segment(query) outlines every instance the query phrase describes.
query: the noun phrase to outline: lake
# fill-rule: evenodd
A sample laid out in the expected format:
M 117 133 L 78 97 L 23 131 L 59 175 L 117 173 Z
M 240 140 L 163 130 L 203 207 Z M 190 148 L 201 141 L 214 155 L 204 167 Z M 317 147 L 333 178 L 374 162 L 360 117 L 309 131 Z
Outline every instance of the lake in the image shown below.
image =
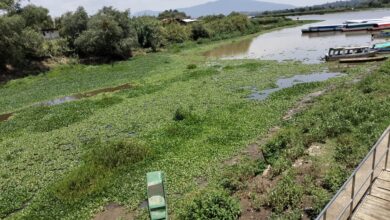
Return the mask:
M 322 59 L 331 47 L 367 46 L 386 41 L 385 39 L 372 39 L 372 33 L 367 31 L 353 32 L 333 32 L 306 34 L 301 34 L 301 29 L 316 25 L 341 24 L 347 20 L 381 18 L 386 16 L 390 16 L 390 9 L 375 10 L 352 12 L 338 13 L 322 15 L 311 15 L 295 17 L 291 17 L 292 19 L 309 20 L 320 20 L 323 22 L 314 23 L 297 27 L 288 28 L 263 34 L 253 38 L 222 46 L 204 54 L 209 57 L 228 59 L 251 59 L 274 60 L 282 61 L 287 60 L 296 60 L 305 63 L 318 63 L 323 62 Z

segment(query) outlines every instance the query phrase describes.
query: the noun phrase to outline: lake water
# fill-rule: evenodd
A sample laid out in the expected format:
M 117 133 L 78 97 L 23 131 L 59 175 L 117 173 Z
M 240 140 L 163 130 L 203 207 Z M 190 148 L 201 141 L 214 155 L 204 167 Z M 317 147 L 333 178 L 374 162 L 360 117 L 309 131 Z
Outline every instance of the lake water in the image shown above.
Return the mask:
M 287 60 L 294 60 L 301 61 L 305 63 L 320 63 L 325 55 L 331 47 L 367 46 L 386 41 L 385 39 L 372 39 L 372 33 L 367 31 L 353 32 L 330 32 L 324 33 L 302 34 L 301 29 L 316 25 L 341 24 L 347 20 L 360 19 L 383 18 L 381 17 L 390 16 L 390 9 L 376 10 L 340 13 L 323 15 L 316 15 L 300 16 L 299 20 L 324 20 L 322 22 L 284 29 L 260 35 L 252 39 L 244 40 L 220 47 L 206 53 L 205 56 L 226 59 L 251 59 L 274 60 L 282 61 Z M 297 19 L 297 17 L 292 17 L 292 19 Z
M 252 92 L 252 93 L 248 98 L 252 100 L 264 100 L 268 98 L 271 94 L 286 88 L 294 87 L 292 86 L 303 83 L 320 82 L 322 82 L 332 78 L 340 77 L 345 75 L 341 73 L 330 73 L 324 72 L 322 73 L 314 73 L 307 75 L 296 75 L 292 77 L 279 79 L 276 83 L 277 87 L 276 88 L 268 89 L 262 91 L 258 91 L 256 87 L 251 88 Z

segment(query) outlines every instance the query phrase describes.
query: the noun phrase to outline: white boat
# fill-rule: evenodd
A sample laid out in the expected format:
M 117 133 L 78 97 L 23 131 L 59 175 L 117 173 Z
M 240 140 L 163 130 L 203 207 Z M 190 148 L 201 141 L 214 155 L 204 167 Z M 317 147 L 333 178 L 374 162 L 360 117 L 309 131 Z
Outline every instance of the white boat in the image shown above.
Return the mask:
M 373 57 L 375 56 L 377 52 L 366 46 L 361 46 L 363 47 L 359 47 L 339 48 L 330 48 L 328 53 L 325 57 L 326 61 L 333 61 L 342 59 L 353 58 Z

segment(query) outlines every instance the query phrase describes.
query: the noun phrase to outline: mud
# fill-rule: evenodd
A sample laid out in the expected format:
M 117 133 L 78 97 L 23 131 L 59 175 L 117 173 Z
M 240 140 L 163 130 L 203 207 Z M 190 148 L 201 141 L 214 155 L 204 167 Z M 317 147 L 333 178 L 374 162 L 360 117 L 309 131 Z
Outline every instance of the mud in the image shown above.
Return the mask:
M 13 113 L 9 113 L 1 115 L 0 116 L 0 122 L 6 121 L 13 116 Z
M 104 211 L 96 215 L 93 219 L 94 220 L 119 220 L 117 219 L 126 220 L 135 220 L 135 216 L 127 211 L 124 207 L 120 205 L 115 203 L 108 204 L 110 205 L 105 206 Z

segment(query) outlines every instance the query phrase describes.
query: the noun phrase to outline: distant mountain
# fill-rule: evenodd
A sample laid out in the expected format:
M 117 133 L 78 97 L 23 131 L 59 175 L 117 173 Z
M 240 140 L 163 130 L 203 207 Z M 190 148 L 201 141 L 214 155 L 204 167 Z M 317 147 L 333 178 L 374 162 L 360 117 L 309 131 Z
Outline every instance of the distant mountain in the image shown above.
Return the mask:
M 288 9 L 295 8 L 295 6 L 286 4 L 280 4 L 261 1 L 253 0 L 218 0 L 187 8 L 182 8 L 177 10 L 184 12 L 192 17 L 198 17 L 206 15 L 221 14 L 225 14 L 225 15 L 229 14 L 234 11 L 237 12 L 260 12 L 267 11 Z M 153 16 L 159 13 L 155 11 L 143 11 L 135 14 L 136 16 L 147 15 L 151 15 Z
M 160 13 L 160 11 L 145 10 L 145 11 L 136 12 L 134 15 L 137 16 L 158 16 Z

